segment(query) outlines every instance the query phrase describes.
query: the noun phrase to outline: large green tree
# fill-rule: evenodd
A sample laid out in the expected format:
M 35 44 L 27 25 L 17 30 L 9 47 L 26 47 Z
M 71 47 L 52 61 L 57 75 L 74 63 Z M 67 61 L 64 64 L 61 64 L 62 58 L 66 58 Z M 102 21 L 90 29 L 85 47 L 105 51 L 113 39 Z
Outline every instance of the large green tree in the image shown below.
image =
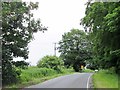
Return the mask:
M 90 42 L 88 41 L 86 33 L 85 33 L 81 30 L 76 29 L 72 29 L 70 32 L 66 33 L 62 36 L 62 39 L 59 43 L 60 47 L 59 48 L 59 52 L 62 54 L 60 55 L 64 61 L 66 66 L 69 67 L 70 65 L 73 66 L 74 70 L 76 71 L 80 71 L 80 67 L 81 65 L 85 65 L 85 61 L 88 59 L 90 59 L 90 51 L 89 53 L 90 49 Z
M 30 42 L 33 37 L 33 33 L 38 31 L 43 31 L 44 28 L 42 28 L 40 20 L 35 20 L 33 17 L 33 13 L 32 15 L 31 10 L 37 9 L 38 7 L 38 3 L 33 3 L 31 2 L 26 4 L 25 2 L 3 2 L 2 5 L 2 38 L 2 77 L 3 85 L 17 82 L 17 80 L 20 74 L 14 67 L 12 61 L 14 57 L 24 57 L 22 58 L 27 59 L 28 57 L 28 46 L 27 46 L 29 42 Z
M 120 26 L 119 28 L 120 22 L 120 2 L 102 2 L 96 2 L 92 3 L 89 3 L 87 4 L 86 13 L 85 12 L 86 16 L 82 19 L 82 25 L 84 25 L 84 27 L 91 30 L 90 34 L 92 42 L 93 42 L 93 54 L 94 52 L 93 62 L 97 64 L 98 66 L 102 68 L 106 68 L 115 67 L 116 72 L 118 72 L 120 69 L 120 43 L 118 43 L 118 42 L 120 38 Z

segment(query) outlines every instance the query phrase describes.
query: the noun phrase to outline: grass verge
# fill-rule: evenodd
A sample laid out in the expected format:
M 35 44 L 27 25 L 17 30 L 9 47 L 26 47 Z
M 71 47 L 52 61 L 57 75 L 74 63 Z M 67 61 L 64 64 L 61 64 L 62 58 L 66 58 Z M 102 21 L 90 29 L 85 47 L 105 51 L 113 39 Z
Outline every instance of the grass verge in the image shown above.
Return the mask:
M 104 70 L 100 70 L 100 71 L 94 74 L 92 78 L 93 78 L 93 82 L 94 88 L 118 88 L 118 75 L 114 73 L 109 72 L 111 71 Z
M 20 81 L 18 83 L 14 84 L 4 87 L 5 88 L 14 88 L 15 90 L 19 90 L 16 88 L 20 88 L 29 87 L 27 86 L 33 85 L 46 81 L 46 80 L 53 79 L 53 78 L 65 75 L 74 73 L 74 70 L 72 69 L 62 69 L 62 71 L 60 72 L 55 71 L 55 70 L 44 68 L 30 67 L 28 69 L 24 70 L 22 70 L 22 73 L 20 77 Z
M 84 69 L 83 72 L 88 73 L 93 73 L 94 71 L 95 70 L 88 69 Z

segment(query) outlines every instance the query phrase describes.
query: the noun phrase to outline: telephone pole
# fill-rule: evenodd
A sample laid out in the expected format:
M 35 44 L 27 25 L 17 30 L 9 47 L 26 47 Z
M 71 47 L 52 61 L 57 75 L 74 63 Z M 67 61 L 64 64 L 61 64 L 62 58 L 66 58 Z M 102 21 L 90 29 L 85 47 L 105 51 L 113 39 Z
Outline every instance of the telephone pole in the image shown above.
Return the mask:
M 58 43 L 54 43 L 54 54 L 56 57 L 56 44 Z

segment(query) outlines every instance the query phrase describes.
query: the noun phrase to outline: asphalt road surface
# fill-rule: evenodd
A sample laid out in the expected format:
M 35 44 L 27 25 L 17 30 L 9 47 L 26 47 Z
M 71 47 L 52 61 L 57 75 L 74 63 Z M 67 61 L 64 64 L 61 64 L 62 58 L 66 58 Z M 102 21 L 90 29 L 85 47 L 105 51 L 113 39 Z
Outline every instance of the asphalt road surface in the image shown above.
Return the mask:
M 90 88 L 90 85 L 92 73 L 74 73 L 76 74 L 67 75 L 58 77 L 44 82 L 36 85 L 32 85 L 32 86 L 26 88 Z

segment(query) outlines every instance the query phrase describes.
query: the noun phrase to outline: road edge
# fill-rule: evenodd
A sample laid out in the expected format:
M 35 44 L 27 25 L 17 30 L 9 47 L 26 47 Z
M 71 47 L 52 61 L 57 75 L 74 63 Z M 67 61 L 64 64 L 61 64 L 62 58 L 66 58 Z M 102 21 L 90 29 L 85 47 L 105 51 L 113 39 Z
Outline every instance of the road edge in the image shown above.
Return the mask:
M 92 82 L 92 78 L 91 78 L 94 73 L 90 73 L 92 74 L 88 77 L 87 81 L 87 90 L 88 90 L 88 88 L 92 88 L 93 86 Z

